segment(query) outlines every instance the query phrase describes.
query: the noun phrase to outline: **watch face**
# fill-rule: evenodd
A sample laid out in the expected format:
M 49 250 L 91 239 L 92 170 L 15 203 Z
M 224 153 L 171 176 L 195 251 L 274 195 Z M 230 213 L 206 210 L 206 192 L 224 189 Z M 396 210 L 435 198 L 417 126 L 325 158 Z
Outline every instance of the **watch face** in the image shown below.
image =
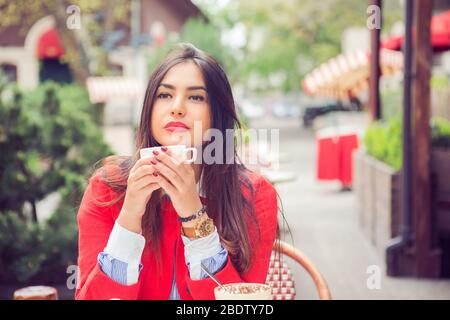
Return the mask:
M 209 218 L 199 221 L 195 228 L 196 232 L 198 237 L 205 237 L 214 232 L 214 227 L 213 220 Z

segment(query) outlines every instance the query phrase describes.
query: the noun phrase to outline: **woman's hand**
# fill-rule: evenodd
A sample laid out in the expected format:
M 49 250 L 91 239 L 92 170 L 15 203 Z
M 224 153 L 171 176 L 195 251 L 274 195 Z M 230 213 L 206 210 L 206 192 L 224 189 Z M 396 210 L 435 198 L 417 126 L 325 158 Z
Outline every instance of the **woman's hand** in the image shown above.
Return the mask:
M 156 173 L 154 167 L 150 165 L 153 160 L 153 156 L 148 158 L 139 159 L 131 169 L 127 182 L 127 188 L 124 201 L 121 212 L 118 218 L 118 223 L 123 227 L 129 230 L 140 234 L 142 230 L 141 224 L 142 216 L 144 215 L 146 206 L 153 192 L 154 191 L 160 188 L 160 184 L 156 183 L 159 181 Z
M 155 152 L 155 158 L 151 163 L 155 169 L 159 174 L 156 178 L 157 182 L 170 197 L 174 207 L 179 216 L 186 217 L 191 215 L 201 209 L 202 205 L 197 191 L 194 170 L 191 164 L 183 163 L 170 156 L 170 151 L 162 147 L 163 152 Z M 183 225 L 187 226 L 185 222 Z

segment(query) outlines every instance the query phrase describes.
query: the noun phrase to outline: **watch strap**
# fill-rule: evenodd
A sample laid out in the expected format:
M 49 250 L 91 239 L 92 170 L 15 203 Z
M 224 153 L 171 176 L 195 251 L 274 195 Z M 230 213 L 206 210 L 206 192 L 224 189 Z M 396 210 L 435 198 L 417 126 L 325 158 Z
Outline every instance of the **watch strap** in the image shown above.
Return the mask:
M 182 234 L 187 237 L 191 239 L 196 239 L 197 237 L 194 227 L 181 227 L 182 231 Z

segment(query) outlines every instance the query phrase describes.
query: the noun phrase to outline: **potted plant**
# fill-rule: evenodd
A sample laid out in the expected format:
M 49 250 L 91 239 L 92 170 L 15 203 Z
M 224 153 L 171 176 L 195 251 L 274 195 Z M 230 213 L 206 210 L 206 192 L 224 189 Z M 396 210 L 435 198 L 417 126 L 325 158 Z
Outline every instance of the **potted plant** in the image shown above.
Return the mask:
M 401 123 L 397 117 L 387 123 L 376 122 L 368 128 L 364 137 L 363 147 L 354 153 L 354 188 L 356 196 L 358 214 L 360 224 L 376 249 L 383 255 L 386 242 L 398 234 L 400 211 L 400 176 L 399 171 L 401 167 Z
M 400 170 L 402 166 L 401 133 L 401 121 L 399 117 L 395 117 L 386 122 L 375 122 L 369 126 L 363 140 L 363 146 L 354 155 L 354 188 L 359 221 L 365 233 L 380 254 L 384 256 L 387 242 L 399 234 L 400 220 L 400 205 L 401 197 Z M 433 211 L 436 216 L 436 227 L 440 234 L 450 234 L 450 202 L 449 198 L 450 190 L 450 133 L 450 122 L 441 118 L 433 118 L 431 125 L 432 150 L 430 156 L 430 168 L 432 176 L 432 199 Z
M 435 220 L 437 235 L 441 248 L 444 248 L 442 258 L 442 277 L 450 277 L 450 250 L 445 248 L 450 248 L 450 123 L 444 119 L 437 118 L 432 120 L 432 145 L 431 160 L 432 188 L 432 204 L 436 219 Z

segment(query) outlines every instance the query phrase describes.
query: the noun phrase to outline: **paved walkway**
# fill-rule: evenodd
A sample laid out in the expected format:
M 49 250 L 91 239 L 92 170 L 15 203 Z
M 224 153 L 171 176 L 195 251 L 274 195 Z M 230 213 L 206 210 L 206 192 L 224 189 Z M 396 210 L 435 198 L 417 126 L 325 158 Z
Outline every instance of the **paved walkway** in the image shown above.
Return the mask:
M 292 231 L 295 246 L 303 251 L 320 269 L 327 280 L 334 299 L 450 299 L 450 280 L 425 280 L 390 278 L 385 275 L 384 263 L 367 240 L 359 227 L 356 212 L 353 192 L 340 192 L 340 183 L 328 182 L 317 182 L 315 178 L 315 161 L 316 151 L 313 131 L 300 128 L 299 120 L 266 119 L 253 124 L 257 127 L 280 128 L 280 152 L 290 154 L 290 162 L 281 164 L 281 169 L 294 171 L 299 175 L 296 181 L 278 185 L 277 189 L 283 201 L 284 211 Z M 312 282 L 304 271 L 299 271 L 295 266 L 294 274 L 297 283 L 297 299 L 316 299 L 317 295 Z M 368 290 L 367 281 L 370 275 L 366 272 L 370 266 L 378 266 L 381 276 L 380 289 Z
M 134 151 L 135 144 L 133 132 L 130 126 L 126 125 L 116 125 L 114 126 L 107 126 L 103 128 L 105 142 L 109 144 L 113 150 L 117 155 L 132 155 Z

